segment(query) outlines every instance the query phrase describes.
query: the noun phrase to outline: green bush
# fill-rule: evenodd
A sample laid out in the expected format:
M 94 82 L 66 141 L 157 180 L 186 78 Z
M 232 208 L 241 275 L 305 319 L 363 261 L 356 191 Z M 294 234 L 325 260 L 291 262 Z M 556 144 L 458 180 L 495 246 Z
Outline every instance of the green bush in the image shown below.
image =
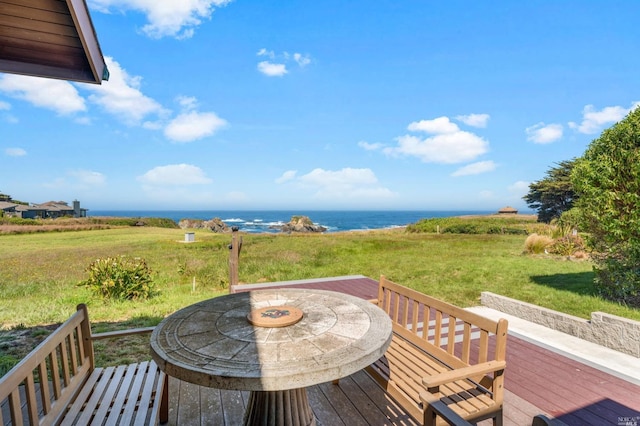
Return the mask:
M 431 233 L 454 234 L 498 234 L 527 235 L 534 232 L 540 233 L 549 226 L 536 223 L 535 218 L 527 217 L 522 218 L 514 217 L 478 216 L 476 217 L 454 217 L 422 219 L 416 223 L 408 225 L 405 230 L 409 233 Z
M 457 224 L 447 227 L 442 230 L 443 233 L 458 234 L 478 234 L 482 233 L 480 227 L 473 224 L 467 223 L 462 224 Z
M 15 225 L 40 225 L 43 224 L 34 219 L 26 219 L 15 217 L 3 217 L 1 222 L 0 223 L 4 224 Z
M 20 361 L 19 359 L 11 355 L 6 355 L 0 354 L 0 378 L 4 375 Z
M 87 270 L 89 277 L 85 280 L 80 282 L 79 285 L 88 287 L 100 296 L 106 299 L 128 300 L 137 299 L 147 299 L 155 295 L 154 287 L 151 276 L 151 270 L 144 259 L 138 258 L 131 259 L 124 256 L 118 257 L 108 257 L 98 259 L 91 263 Z
M 174 229 L 179 227 L 177 223 L 173 220 L 168 218 L 162 218 L 146 217 L 142 218 L 138 217 L 137 218 L 131 217 L 90 217 L 87 221 L 93 224 L 102 224 L 114 226 L 143 226 L 165 228 Z
M 582 252 L 586 250 L 585 244 L 582 238 L 578 235 L 567 235 L 560 238 L 555 239 L 553 243 L 550 246 L 548 251 L 551 253 L 565 256 L 569 256 L 574 254 L 577 252 Z
M 600 295 L 603 297 L 633 306 L 640 306 L 640 269 L 635 265 L 630 265 L 627 259 L 607 257 L 599 260 L 598 264 L 594 267 L 595 277 L 594 281 Z

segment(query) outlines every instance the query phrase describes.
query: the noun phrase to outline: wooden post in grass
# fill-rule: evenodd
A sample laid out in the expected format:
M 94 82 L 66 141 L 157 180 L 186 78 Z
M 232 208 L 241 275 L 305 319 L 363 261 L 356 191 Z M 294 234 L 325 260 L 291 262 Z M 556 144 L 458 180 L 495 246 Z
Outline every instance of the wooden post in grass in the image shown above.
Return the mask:
M 239 274 L 238 270 L 239 264 L 239 259 L 242 243 L 242 237 L 238 238 L 238 227 L 232 227 L 232 241 L 229 247 L 230 251 L 229 262 L 229 271 L 230 275 L 229 288 L 229 293 L 233 293 L 235 285 L 237 285 L 239 280 Z

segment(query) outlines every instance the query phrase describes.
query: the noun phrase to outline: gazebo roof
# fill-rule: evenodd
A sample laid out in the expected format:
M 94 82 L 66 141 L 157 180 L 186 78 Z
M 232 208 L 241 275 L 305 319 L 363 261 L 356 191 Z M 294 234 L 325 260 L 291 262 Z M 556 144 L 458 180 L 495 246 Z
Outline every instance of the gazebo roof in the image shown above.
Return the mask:
M 501 208 L 499 211 L 499 213 L 517 213 L 518 210 L 510 206 L 508 206 Z
M 104 80 L 108 80 L 108 72 L 89 13 L 85 0 L 0 0 L 0 72 L 4 72 L 100 84 Z

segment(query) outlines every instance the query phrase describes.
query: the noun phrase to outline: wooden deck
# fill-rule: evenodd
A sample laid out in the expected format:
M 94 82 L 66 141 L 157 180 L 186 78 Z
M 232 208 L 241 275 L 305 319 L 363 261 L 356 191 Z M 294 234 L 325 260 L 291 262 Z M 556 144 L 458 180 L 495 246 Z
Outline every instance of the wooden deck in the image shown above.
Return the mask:
M 507 367 L 505 376 L 504 421 L 505 426 L 519 426 L 530 425 L 535 415 L 543 413 L 568 425 L 614 425 L 640 425 L 640 387 L 629 382 L 531 343 L 510 335 L 507 344 Z M 417 423 L 403 412 L 363 370 L 340 381 L 338 385 L 324 383 L 309 388 L 308 393 L 311 405 L 320 425 L 412 425 Z M 203 387 L 169 378 L 169 425 L 237 425 L 241 423 L 249 392 L 225 391 Z M 369 299 L 377 297 L 377 281 L 368 278 L 347 277 L 339 279 L 312 280 L 289 283 L 275 283 L 236 287 L 235 291 L 278 286 L 335 290 Z M 481 426 L 491 425 L 491 421 L 484 421 Z
M 340 381 L 338 386 L 328 382 L 308 388 L 308 396 L 319 426 L 370 426 L 397 425 L 410 426 L 419 424 L 394 403 L 367 373 L 360 371 Z M 236 426 L 242 424 L 243 414 L 248 398 L 248 392 L 226 391 L 199 386 L 171 378 L 169 382 L 169 425 L 204 425 Z M 508 402 L 505 407 L 505 426 L 520 426 L 530 424 L 533 416 L 541 412 L 536 407 L 507 391 L 505 397 Z M 488 420 L 479 424 L 485 426 L 492 425 Z

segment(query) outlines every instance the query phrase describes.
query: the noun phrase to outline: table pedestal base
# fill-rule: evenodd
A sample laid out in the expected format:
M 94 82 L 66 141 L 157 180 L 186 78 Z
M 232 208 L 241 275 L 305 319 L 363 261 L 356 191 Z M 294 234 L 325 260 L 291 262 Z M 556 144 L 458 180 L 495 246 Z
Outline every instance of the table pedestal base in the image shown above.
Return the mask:
M 287 390 L 277 391 L 251 391 L 244 422 L 245 426 L 272 426 L 286 425 L 297 426 L 316 426 L 316 421 L 308 401 L 307 393 L 305 388 Z

